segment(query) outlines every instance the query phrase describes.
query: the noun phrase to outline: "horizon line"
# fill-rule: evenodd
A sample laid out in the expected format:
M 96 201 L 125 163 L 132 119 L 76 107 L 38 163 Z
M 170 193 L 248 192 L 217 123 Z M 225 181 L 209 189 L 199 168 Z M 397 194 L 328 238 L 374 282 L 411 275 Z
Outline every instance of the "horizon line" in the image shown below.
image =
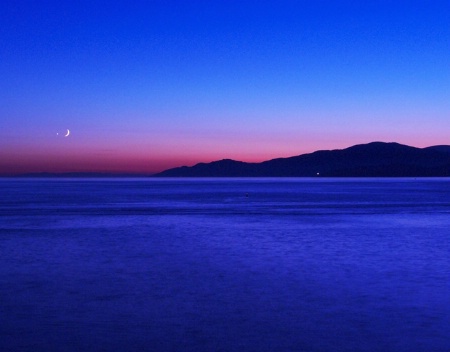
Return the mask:
M 137 172 L 123 170 L 113 171 L 98 170 L 68 171 L 41 171 L 19 172 L 0 172 L 0 178 L 18 178 L 49 177 L 54 178 L 59 177 L 63 178 L 92 177 L 99 178 L 103 177 L 107 178 L 116 177 L 128 177 L 132 178 L 143 177 L 151 177 L 169 170 L 178 168 L 191 167 L 200 164 L 206 164 L 223 161 L 228 161 L 240 162 L 248 164 L 257 164 L 273 160 L 282 159 L 286 159 L 299 156 L 311 154 L 323 151 L 336 151 L 343 150 L 358 146 L 374 144 L 395 144 L 418 149 L 425 149 L 433 147 L 450 146 L 445 144 L 426 146 L 428 147 L 417 147 L 396 142 L 392 142 L 372 141 L 373 142 L 355 144 L 345 148 L 327 149 L 319 149 L 311 152 L 284 157 L 278 157 L 256 162 L 242 161 L 229 158 L 215 159 L 211 161 L 200 161 L 195 163 L 190 166 L 186 165 L 181 165 L 154 172 Z

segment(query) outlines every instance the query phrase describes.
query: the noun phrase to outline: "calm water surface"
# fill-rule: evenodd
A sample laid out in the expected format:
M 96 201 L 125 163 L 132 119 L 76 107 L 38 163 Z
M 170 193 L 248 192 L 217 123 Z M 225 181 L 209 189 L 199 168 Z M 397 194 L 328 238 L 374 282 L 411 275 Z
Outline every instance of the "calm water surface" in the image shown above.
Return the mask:
M 317 179 L 0 179 L 0 351 L 395 351 L 450 351 L 450 179 Z

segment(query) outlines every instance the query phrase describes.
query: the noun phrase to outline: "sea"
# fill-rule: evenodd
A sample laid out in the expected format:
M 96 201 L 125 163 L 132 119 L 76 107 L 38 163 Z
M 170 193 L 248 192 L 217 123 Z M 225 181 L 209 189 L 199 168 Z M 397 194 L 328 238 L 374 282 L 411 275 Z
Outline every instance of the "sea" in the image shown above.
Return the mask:
M 450 178 L 321 178 L 206 178 L 191 179 L 127 178 L 59 178 L 0 178 L 0 351 L 272 351 L 337 352 L 341 351 L 450 352 Z

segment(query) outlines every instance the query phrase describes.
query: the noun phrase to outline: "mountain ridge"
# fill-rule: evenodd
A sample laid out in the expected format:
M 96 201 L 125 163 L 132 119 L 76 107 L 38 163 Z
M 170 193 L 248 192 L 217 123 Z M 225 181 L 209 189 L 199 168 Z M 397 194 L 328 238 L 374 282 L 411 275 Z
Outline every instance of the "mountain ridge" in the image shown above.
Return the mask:
M 224 159 L 206 163 L 200 163 L 190 167 L 185 166 L 169 169 L 154 175 L 156 177 L 315 177 L 320 176 L 329 177 L 450 177 L 450 145 L 441 145 L 419 148 L 392 142 L 376 142 L 363 144 L 357 144 L 344 149 L 320 150 L 310 153 L 284 158 L 277 158 L 257 163 L 250 163 L 229 159 Z

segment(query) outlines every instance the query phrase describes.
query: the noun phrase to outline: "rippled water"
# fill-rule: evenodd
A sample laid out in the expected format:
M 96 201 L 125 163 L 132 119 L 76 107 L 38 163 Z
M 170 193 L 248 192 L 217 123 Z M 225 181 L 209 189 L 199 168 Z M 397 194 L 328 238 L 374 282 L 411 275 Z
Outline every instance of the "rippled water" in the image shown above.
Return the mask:
M 0 179 L 0 350 L 11 351 L 407 351 L 450 351 L 450 179 L 316 179 Z

